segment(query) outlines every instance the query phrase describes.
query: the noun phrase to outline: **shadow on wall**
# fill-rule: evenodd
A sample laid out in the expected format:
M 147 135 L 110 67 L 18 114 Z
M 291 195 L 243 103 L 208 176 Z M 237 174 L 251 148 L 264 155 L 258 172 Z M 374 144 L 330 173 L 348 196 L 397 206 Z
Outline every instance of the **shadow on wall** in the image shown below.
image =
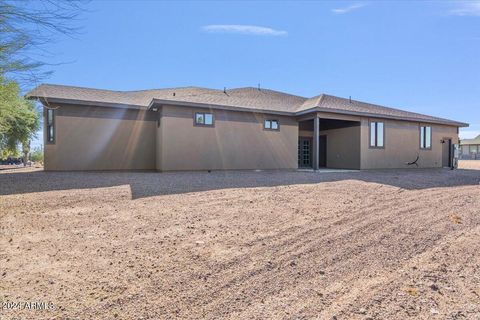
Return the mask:
M 258 172 L 250 171 L 186 172 L 167 173 L 149 172 L 48 172 L 40 171 L 4 173 L 0 174 L 0 195 L 6 195 L 59 190 L 98 188 L 129 185 L 131 189 L 132 199 L 163 195 L 176 194 L 233 188 L 247 188 L 281 186 L 301 184 L 311 184 L 347 180 L 356 180 L 394 186 L 408 190 L 471 185 L 479 185 L 480 179 L 480 170 L 420 169 L 401 169 L 397 170 L 374 170 L 353 172 L 331 173 L 298 172 L 294 171 L 268 171 Z

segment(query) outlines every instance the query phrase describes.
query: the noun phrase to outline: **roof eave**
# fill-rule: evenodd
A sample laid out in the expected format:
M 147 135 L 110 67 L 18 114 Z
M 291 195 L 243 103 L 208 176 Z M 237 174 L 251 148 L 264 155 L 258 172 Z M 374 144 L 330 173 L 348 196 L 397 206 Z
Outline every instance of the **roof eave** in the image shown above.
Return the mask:
M 258 113 L 272 114 L 289 116 L 293 116 L 295 112 L 282 111 L 266 109 L 261 109 L 245 107 L 230 106 L 226 105 L 214 104 L 191 102 L 172 100 L 158 99 L 154 98 L 151 102 L 148 107 L 149 111 L 153 106 L 169 105 L 178 106 L 194 107 L 212 109 L 247 112 Z
M 107 102 L 93 101 L 87 100 L 69 99 L 59 98 L 43 97 L 31 95 L 26 95 L 27 99 L 40 101 L 43 105 L 47 106 L 51 104 L 66 104 L 77 105 L 94 106 L 107 107 L 127 109 L 146 109 L 146 106 L 131 104 L 119 103 Z
M 312 108 L 304 110 L 299 111 L 294 114 L 297 116 L 299 116 L 314 112 L 324 112 L 342 114 L 346 115 L 361 116 L 376 118 L 399 120 L 414 122 L 427 123 L 448 125 L 458 127 L 469 127 L 469 124 L 461 122 L 446 120 L 448 121 L 420 119 L 409 117 L 405 117 L 386 115 L 382 115 L 373 113 L 361 112 L 349 111 L 338 109 L 328 108 L 324 108 L 316 106 Z

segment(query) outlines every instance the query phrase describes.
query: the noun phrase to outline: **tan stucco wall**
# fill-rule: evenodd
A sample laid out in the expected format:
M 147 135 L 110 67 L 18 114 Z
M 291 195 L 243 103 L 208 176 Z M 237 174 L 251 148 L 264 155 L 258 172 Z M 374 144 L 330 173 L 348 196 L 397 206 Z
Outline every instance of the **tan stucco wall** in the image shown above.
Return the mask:
M 150 170 L 155 169 L 155 153 L 156 121 L 155 114 L 151 112 L 129 109 L 60 105 L 55 111 L 55 144 L 50 144 L 45 141 L 45 170 Z
M 361 128 L 361 169 L 391 168 L 408 168 L 409 166 L 405 165 L 406 162 L 410 162 L 416 159 L 418 153 L 420 157 L 418 163 L 420 168 L 442 167 L 442 144 L 440 141 L 444 138 L 451 138 L 453 144 L 458 143 L 457 127 L 429 124 L 423 124 L 415 122 L 388 120 L 383 120 L 385 124 L 385 149 L 374 149 L 369 147 L 369 119 L 362 117 Z M 420 138 L 419 126 L 421 125 L 432 126 L 432 146 L 431 150 L 422 150 L 419 148 Z M 378 119 L 376 121 L 382 121 Z M 415 166 L 410 167 L 415 168 Z
M 192 170 L 251 169 L 297 169 L 298 136 L 311 136 L 311 132 L 300 132 L 297 120 L 293 117 L 221 110 L 213 110 L 176 106 L 164 106 L 158 113 L 131 109 L 63 105 L 55 106 L 55 144 L 45 143 L 45 170 L 149 170 L 156 169 L 162 171 Z M 320 131 L 327 136 L 327 166 L 333 168 L 359 168 L 364 169 L 387 168 L 407 168 L 405 163 L 414 160 L 420 153 L 419 167 L 442 167 L 442 138 L 451 138 L 453 143 L 458 143 L 457 127 L 427 124 L 432 127 L 432 150 L 419 150 L 419 123 L 385 119 L 385 149 L 373 149 L 369 147 L 369 119 L 349 116 L 347 120 L 361 120 L 361 126 Z M 194 126 L 194 114 L 201 111 L 213 113 L 215 118 L 214 127 Z M 263 130 L 263 119 L 277 119 L 280 124 L 280 131 Z M 159 117 L 161 126 L 157 127 Z M 321 114 L 326 117 L 331 114 Z
M 279 116 L 270 116 L 254 113 L 219 110 L 207 110 L 178 106 L 162 106 L 161 131 L 162 147 L 160 164 L 162 171 L 189 170 L 245 169 L 297 169 L 298 123 L 293 117 Z M 203 127 L 194 125 L 194 114 L 201 111 L 214 113 L 214 127 Z M 278 119 L 280 124 L 280 131 L 268 131 L 263 129 L 263 119 Z
M 321 131 L 321 135 L 323 134 L 327 136 L 327 167 L 331 168 L 360 169 L 360 126 L 350 127 Z

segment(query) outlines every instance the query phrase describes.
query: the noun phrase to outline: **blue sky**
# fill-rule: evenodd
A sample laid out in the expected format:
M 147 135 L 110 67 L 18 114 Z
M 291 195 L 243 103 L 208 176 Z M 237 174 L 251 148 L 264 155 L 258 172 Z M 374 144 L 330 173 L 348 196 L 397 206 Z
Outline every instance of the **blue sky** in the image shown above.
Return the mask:
M 82 27 L 81 33 L 73 38 L 59 38 L 46 49 L 54 54 L 48 61 L 61 64 L 48 67 L 55 72 L 43 82 L 118 90 L 128 90 L 197 85 L 212 88 L 256 86 L 287 92 L 308 97 L 326 93 L 452 119 L 471 123 L 470 128 L 461 130 L 461 137 L 468 138 L 480 134 L 480 1 L 401 1 L 263 2 L 190 2 L 92 1 L 77 23 Z

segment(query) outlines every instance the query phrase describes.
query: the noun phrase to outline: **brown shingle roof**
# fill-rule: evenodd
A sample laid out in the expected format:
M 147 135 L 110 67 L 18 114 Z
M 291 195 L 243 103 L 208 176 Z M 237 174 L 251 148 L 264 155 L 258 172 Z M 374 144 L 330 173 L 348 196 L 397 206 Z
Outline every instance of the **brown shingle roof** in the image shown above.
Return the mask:
M 224 106 L 253 109 L 264 111 L 277 111 L 290 113 L 294 113 L 297 107 L 304 102 L 306 98 L 267 89 L 261 89 L 248 87 L 246 88 L 239 88 L 226 90 L 226 94 L 223 90 L 201 89 L 195 93 L 191 92 L 179 91 L 175 89 L 156 91 L 153 98 L 156 100 L 177 102 L 194 103 L 215 106 Z M 175 96 L 172 95 L 175 91 Z
M 117 91 L 93 89 L 58 85 L 43 84 L 26 94 L 29 98 L 42 98 L 46 100 L 75 100 L 79 102 L 95 102 L 124 105 L 130 105 L 148 108 L 153 99 L 176 102 L 197 103 L 202 104 L 257 109 L 268 111 L 272 111 L 295 112 L 295 109 L 304 102 L 306 98 L 266 89 L 248 88 L 241 88 L 226 90 L 226 94 L 221 90 L 193 87 L 158 89 L 135 91 Z
M 142 108 L 147 108 L 154 102 L 166 104 L 170 102 L 177 104 L 181 103 L 198 105 L 210 107 L 220 106 L 233 108 L 258 110 L 262 112 L 280 112 L 295 115 L 316 111 L 324 111 L 338 113 L 390 118 L 417 121 L 439 123 L 457 126 L 468 126 L 467 124 L 440 118 L 367 103 L 359 101 L 351 100 L 324 94 L 311 98 L 307 98 L 267 89 L 261 89 L 249 87 L 243 88 L 229 89 L 225 92 L 221 90 L 193 87 L 189 87 L 132 91 L 121 91 L 103 90 L 59 85 L 43 84 L 28 93 L 27 97 L 41 99 L 47 103 L 59 101 L 82 104 L 82 103 L 115 106 L 132 106 Z
M 466 125 L 466 124 L 446 119 L 426 115 L 402 110 L 363 102 L 359 101 L 342 98 L 325 94 L 314 97 L 305 101 L 302 106 L 297 109 L 297 112 L 308 110 L 314 108 L 318 108 L 322 111 L 330 111 L 336 113 L 356 114 L 360 115 L 408 120 L 450 124 L 455 125 Z

